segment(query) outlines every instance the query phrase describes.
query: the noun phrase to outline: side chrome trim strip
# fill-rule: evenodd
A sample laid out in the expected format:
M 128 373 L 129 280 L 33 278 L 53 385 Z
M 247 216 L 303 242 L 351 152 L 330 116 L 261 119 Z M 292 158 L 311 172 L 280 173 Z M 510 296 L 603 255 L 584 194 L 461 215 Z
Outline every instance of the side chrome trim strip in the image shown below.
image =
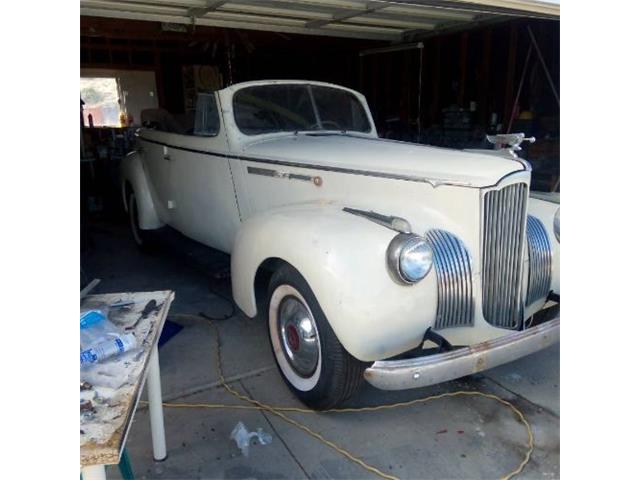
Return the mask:
M 488 188 L 495 187 L 507 177 L 513 174 L 528 170 L 521 162 L 517 162 L 524 168 L 509 173 L 505 175 L 492 185 L 485 185 L 477 187 L 468 182 L 431 178 L 409 175 L 396 174 L 376 171 L 352 169 L 348 168 L 303 163 L 279 160 L 256 157 L 250 157 L 219 152 L 214 152 L 173 145 L 145 138 L 136 133 L 137 138 L 141 141 L 148 142 L 180 150 L 206 155 L 225 158 L 289 167 L 309 169 L 341 173 L 391 179 L 396 180 L 409 181 L 428 184 L 435 188 L 443 185 L 464 187 L 469 188 Z
M 472 269 L 470 256 L 466 248 L 460 239 L 447 231 L 434 229 L 427 232 L 426 239 L 433 250 L 438 292 L 438 302 L 435 329 L 473 325 L 474 301 L 472 286 Z
M 282 178 L 294 180 L 298 180 L 310 182 L 317 186 L 322 186 L 322 178 L 318 176 L 313 176 L 287 172 L 281 172 L 276 170 L 270 169 L 261 168 L 249 166 L 246 171 L 250 174 L 260 175 L 277 178 Z
M 385 227 L 401 233 L 411 233 L 411 225 L 405 218 L 384 215 L 373 211 L 365 211 L 344 206 L 343 211 L 353 215 L 360 216 Z
M 551 246 L 548 235 L 541 221 L 530 214 L 527 219 L 527 238 L 529 258 L 529 266 L 528 285 L 526 303 L 527 307 L 540 298 L 546 298 L 550 291 L 551 286 L 552 266 L 552 255 Z

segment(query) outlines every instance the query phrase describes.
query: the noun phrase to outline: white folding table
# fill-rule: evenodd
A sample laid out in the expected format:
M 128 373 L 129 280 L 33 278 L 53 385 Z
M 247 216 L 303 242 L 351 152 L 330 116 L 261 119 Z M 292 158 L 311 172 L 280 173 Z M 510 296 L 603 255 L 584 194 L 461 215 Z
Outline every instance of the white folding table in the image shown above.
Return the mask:
M 158 341 L 174 296 L 173 291 L 158 291 L 154 292 L 133 292 L 109 294 L 89 295 L 83 299 L 82 306 L 134 302 L 130 306 L 118 309 L 111 309 L 110 320 L 124 329 L 133 333 L 141 349 L 135 353 L 111 360 L 96 369 L 95 375 L 100 375 L 100 368 L 104 368 L 106 377 L 122 369 L 123 378 L 127 378 L 127 382 L 115 389 L 101 389 L 98 381 L 95 390 L 93 402 L 95 409 L 91 415 L 81 415 L 80 429 L 81 443 L 80 455 L 81 471 L 84 480 L 102 480 L 106 479 L 105 466 L 118 464 L 124 448 L 128 432 L 141 395 L 143 385 L 146 379 L 154 460 L 160 461 L 166 458 L 166 448 L 158 351 Z M 145 315 L 141 314 L 151 301 L 155 301 L 156 309 Z M 104 391 L 108 392 L 108 398 L 101 397 Z

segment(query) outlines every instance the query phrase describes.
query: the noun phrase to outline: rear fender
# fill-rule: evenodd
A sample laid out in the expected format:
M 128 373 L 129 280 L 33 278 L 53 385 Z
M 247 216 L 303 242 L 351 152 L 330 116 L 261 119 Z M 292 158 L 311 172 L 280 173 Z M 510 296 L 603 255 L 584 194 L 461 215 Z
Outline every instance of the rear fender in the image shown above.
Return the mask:
M 128 211 L 128 202 L 127 186 L 128 184 L 135 194 L 138 210 L 139 228 L 143 230 L 151 230 L 159 228 L 165 225 L 160 219 L 157 213 L 153 200 L 143 163 L 138 153 L 134 151 L 128 154 L 123 160 L 121 166 L 121 172 L 122 180 L 121 185 L 122 195 L 125 211 Z

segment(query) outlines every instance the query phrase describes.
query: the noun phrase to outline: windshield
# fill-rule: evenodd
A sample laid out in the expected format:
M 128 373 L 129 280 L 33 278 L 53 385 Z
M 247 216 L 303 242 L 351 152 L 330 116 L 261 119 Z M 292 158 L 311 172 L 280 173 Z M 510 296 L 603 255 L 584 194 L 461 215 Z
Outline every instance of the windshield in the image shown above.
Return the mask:
M 340 89 L 321 86 L 300 84 L 278 84 L 243 88 L 234 95 L 233 106 L 236 124 L 243 133 L 249 135 L 288 131 L 336 130 L 341 131 L 370 132 L 371 128 L 365 111 L 359 100 L 350 92 Z

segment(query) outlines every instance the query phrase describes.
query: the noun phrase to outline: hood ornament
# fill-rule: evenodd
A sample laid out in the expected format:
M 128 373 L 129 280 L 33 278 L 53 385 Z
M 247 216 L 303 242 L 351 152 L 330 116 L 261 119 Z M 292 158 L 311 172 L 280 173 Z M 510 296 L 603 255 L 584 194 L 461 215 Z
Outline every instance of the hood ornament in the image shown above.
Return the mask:
M 534 136 L 526 137 L 524 133 L 511 133 L 513 134 L 508 134 L 486 135 L 486 139 L 491 143 L 497 146 L 501 147 L 505 145 L 509 145 L 507 149 L 511 154 L 512 156 L 517 157 L 517 154 L 515 152 L 523 150 L 520 145 L 523 141 L 527 141 L 533 144 L 536 140 Z

